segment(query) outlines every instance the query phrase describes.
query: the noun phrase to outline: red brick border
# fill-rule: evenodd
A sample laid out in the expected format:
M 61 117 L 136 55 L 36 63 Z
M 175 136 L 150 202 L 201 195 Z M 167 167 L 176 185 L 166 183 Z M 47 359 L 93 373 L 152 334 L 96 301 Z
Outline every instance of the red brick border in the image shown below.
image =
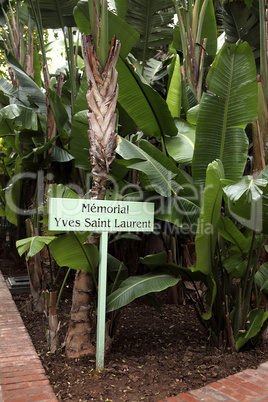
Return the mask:
M 38 401 L 57 402 L 57 399 L 49 382 L 46 376 L 40 360 L 37 355 L 34 347 L 14 302 L 8 289 L 0 270 L 0 402 L 25 402 Z
M 189 402 L 204 401 L 208 402 L 225 401 L 239 401 L 243 402 L 252 401 L 259 401 L 268 402 L 268 362 L 267 362 L 260 365 L 257 370 L 249 369 L 244 371 L 212 383 L 197 390 L 193 390 L 186 393 L 181 393 L 174 397 L 170 397 L 158 402 Z

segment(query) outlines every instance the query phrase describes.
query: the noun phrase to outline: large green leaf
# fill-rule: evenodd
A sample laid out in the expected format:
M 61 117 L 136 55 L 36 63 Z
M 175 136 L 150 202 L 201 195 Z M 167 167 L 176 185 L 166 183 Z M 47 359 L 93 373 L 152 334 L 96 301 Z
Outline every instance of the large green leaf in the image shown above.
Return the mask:
M 130 167 L 141 171 L 145 173 L 155 191 L 163 196 L 168 197 L 179 192 L 182 188 L 180 184 L 189 183 L 182 171 L 165 155 L 147 141 L 143 140 L 139 141 L 139 147 L 124 138 L 119 137 L 118 144 L 116 151 L 121 157 L 127 160 L 134 160 Z
M 242 253 L 246 253 L 249 251 L 252 239 L 250 238 L 252 237 L 246 238 L 243 234 L 237 227 L 232 220 L 227 217 L 223 217 L 221 216 L 220 218 L 218 230 L 222 237 L 223 237 L 230 242 L 237 245 L 241 252 Z
M 9 104 L 9 100 L 11 97 L 11 99 L 17 96 L 17 89 L 13 87 L 13 85 L 8 81 L 3 78 L 5 77 L 1 77 L 0 82 L 0 101 L 1 105 L 5 106 Z
M 246 343 L 261 334 L 262 328 L 267 322 L 268 318 L 268 311 L 265 311 L 256 309 L 251 311 L 249 316 L 247 320 L 247 328 L 245 332 L 239 332 L 236 337 L 235 342 L 235 346 L 237 351 L 241 349 Z
M 248 261 L 241 252 L 235 252 L 231 253 L 230 251 L 230 255 L 224 259 L 223 260 L 223 264 L 225 268 L 229 275 L 231 275 L 235 278 L 239 279 L 243 279 L 245 277 L 247 270 Z
M 195 237 L 196 253 L 197 258 L 194 270 L 198 270 L 206 274 L 212 274 L 214 265 L 215 250 L 218 233 L 217 229 L 219 224 L 222 199 L 222 189 L 220 180 L 224 177 L 224 170 L 221 161 L 217 160 L 208 165 L 207 170 L 203 204 L 198 224 L 196 238 Z
M 126 61 L 124 61 L 119 57 L 116 68 L 118 72 L 118 78 L 119 90 L 118 101 L 121 105 L 144 133 L 147 136 L 154 136 L 159 139 L 163 136 L 174 136 L 177 134 L 177 130 L 167 104 L 163 98 L 139 75 L 135 72 L 132 65 Z
M 139 258 L 141 263 L 150 267 L 150 269 L 153 269 L 157 267 L 161 267 L 161 268 L 166 270 L 166 269 L 170 271 L 172 275 L 176 276 L 181 276 L 181 278 L 185 281 L 197 281 L 201 280 L 205 282 L 206 278 L 203 274 L 198 271 L 195 272 L 191 271 L 191 269 L 180 266 L 174 263 L 166 263 L 167 257 L 166 252 L 162 252 L 157 254 L 152 255 L 148 255 L 143 258 Z
M 233 203 L 226 197 L 226 211 L 232 218 L 239 222 L 247 228 L 257 232 L 268 233 L 268 194 L 262 196 L 258 201 L 254 202 L 248 202 L 247 194 L 243 194 L 240 199 Z
M 107 266 L 108 274 L 111 280 L 114 282 L 115 280 L 120 281 L 124 280 L 127 278 L 128 274 L 128 270 L 124 263 L 120 261 L 116 258 L 110 254 L 107 254 Z M 119 272 L 119 276 L 118 274 Z
M 4 107 L 4 108 L 0 109 L 0 121 L 8 119 L 9 120 L 13 120 L 13 121 L 16 126 L 23 127 L 23 129 L 36 130 L 37 132 L 38 128 L 38 124 L 37 115 L 33 109 L 29 107 L 26 107 L 22 105 L 11 104 Z
M 167 255 L 165 251 L 163 252 L 156 254 L 148 255 L 144 257 L 140 257 L 140 262 L 145 265 L 152 266 L 161 266 L 167 263 Z
M 71 116 L 70 108 L 65 105 L 62 100 L 59 96 L 58 94 L 51 90 L 48 90 L 51 109 L 52 110 L 57 128 L 58 133 L 64 137 L 62 138 L 66 138 L 70 129 L 69 116 L 70 114 Z
M 195 234 L 197 228 L 197 224 L 200 213 L 200 207 L 187 198 L 182 197 L 173 195 L 174 196 L 166 197 L 165 199 L 161 198 L 152 197 L 152 201 L 154 201 L 155 205 L 155 218 L 162 221 L 166 222 L 170 222 L 176 226 L 181 228 L 183 233 L 189 233 Z
M 181 119 L 175 119 L 175 123 L 178 130 L 178 134 L 173 137 L 166 137 L 166 147 L 169 154 L 175 161 L 179 163 L 187 166 L 192 164 L 192 160 L 194 151 L 195 137 L 195 127 L 186 121 Z
M 34 81 L 31 77 L 26 74 L 22 68 L 10 53 L 7 57 L 8 62 L 14 71 L 19 83 L 19 87 L 17 93 L 17 99 L 21 102 L 26 106 L 30 106 L 32 100 L 35 104 L 38 109 L 36 110 L 40 112 L 46 116 L 46 98 L 45 94 Z
M 92 244 L 84 244 L 84 242 L 88 236 L 88 234 L 80 234 L 72 232 L 60 236 L 50 244 L 50 249 L 54 258 L 59 266 L 65 266 L 74 269 L 80 270 L 84 270 L 89 272 L 94 273 L 94 270 L 98 264 L 98 250 L 96 246 Z
M 84 72 L 82 79 L 80 83 L 79 88 L 75 101 L 73 113 L 73 115 L 74 117 L 76 113 L 83 111 L 88 110 L 88 104 L 86 99 L 86 95 L 89 89 L 88 85 L 87 80 L 86 74 Z
M 153 202 L 155 206 L 154 209 L 154 213 L 155 219 L 174 225 L 181 228 L 183 233 L 187 234 L 190 232 L 193 234 L 195 234 L 197 228 L 197 224 L 200 213 L 200 207 L 190 200 L 185 197 L 176 196 L 164 197 L 156 194 L 153 192 L 145 191 L 141 192 L 136 192 L 130 193 L 124 196 L 124 200 L 128 201 L 145 202 Z M 155 223 L 154 232 L 157 233 L 158 228 L 161 235 L 162 230 L 160 222 Z M 174 230 L 173 226 L 170 231 Z
M 30 257 L 32 257 L 42 250 L 44 246 L 50 244 L 51 241 L 55 239 L 55 236 L 35 236 L 33 237 L 27 238 L 19 240 L 16 243 L 17 250 L 20 256 L 25 252 L 28 250 L 26 258 L 28 261 Z
M 223 180 L 223 184 L 229 184 L 222 189 L 226 195 L 226 209 L 233 218 L 248 228 L 257 232 L 268 233 L 268 190 L 266 168 L 259 176 L 256 180 L 252 176 L 247 176 L 237 183 L 230 183 Z
M 206 52 L 210 59 L 214 59 L 217 49 L 217 29 L 215 13 L 214 8 L 214 2 L 211 0 L 206 1 L 204 0 L 200 2 L 196 1 L 195 4 L 194 13 L 199 12 L 196 8 L 197 3 L 200 4 L 199 22 L 197 31 L 194 35 L 197 43 L 201 43 L 202 39 L 206 38 L 207 39 L 205 47 Z
M 170 274 L 165 272 L 161 273 L 149 273 L 144 275 L 138 276 L 134 276 L 130 277 L 123 282 L 118 289 L 107 297 L 106 302 L 106 311 L 109 312 L 119 309 L 124 306 L 128 304 L 137 298 L 153 292 L 159 292 L 165 289 L 178 283 L 179 279 Z
M 68 152 L 66 150 L 56 146 L 52 146 L 51 153 L 50 158 L 51 156 L 51 161 L 54 162 L 64 163 L 69 162 L 75 158 Z
M 259 12 L 259 2 L 255 0 L 253 2 L 252 8 L 247 6 L 246 2 L 231 2 L 228 0 L 223 0 L 223 12 L 222 14 L 225 33 L 225 39 L 227 44 L 234 44 L 241 40 L 249 43 L 254 53 L 255 58 L 259 58 L 260 44 L 260 35 Z
M 168 90 L 166 101 L 170 111 L 173 117 L 175 117 L 179 118 L 181 113 L 181 70 L 180 59 L 179 55 L 176 54 L 173 58 L 172 64 L 171 66 L 172 72 L 172 76 L 170 80 L 170 84 Z
M 268 182 L 266 179 L 259 178 L 255 179 L 251 176 L 243 176 L 239 182 L 230 184 L 224 187 L 223 191 L 231 202 L 235 203 L 237 201 L 244 195 L 246 195 L 247 200 L 249 203 L 258 201 L 261 199 L 263 192 L 262 188 L 267 186 Z M 228 182 L 223 180 L 223 184 L 228 183 Z
M 194 182 L 199 186 L 204 185 L 207 166 L 211 162 L 216 159 L 220 159 L 223 164 L 226 178 L 233 180 L 240 180 L 243 174 L 247 158 L 248 142 L 244 127 L 249 123 L 256 120 L 257 116 L 257 89 L 256 70 L 254 58 L 250 46 L 246 43 L 242 43 L 237 46 L 232 44 L 229 49 L 225 44 L 217 56 L 207 76 L 208 91 L 203 94 L 199 109 L 197 122 L 195 147 L 192 166 Z
M 74 27 L 75 23 L 73 15 L 73 10 L 79 0 L 38 0 L 42 22 L 43 28 L 48 29 L 48 28 L 52 29 L 56 29 L 61 27 L 61 22 L 57 4 L 58 3 L 61 14 L 63 21 L 63 26 L 70 27 Z M 26 1 L 31 12 L 31 5 L 29 0 Z M 37 0 L 33 0 L 34 5 L 37 4 Z
M 71 132 L 71 137 L 70 150 L 71 154 L 75 157 L 75 166 L 82 169 L 86 170 L 90 170 L 89 157 L 89 152 L 90 144 L 88 134 L 89 125 L 88 124 L 87 114 L 88 110 L 82 110 L 75 114 L 72 121 Z
M 268 262 L 266 262 L 259 268 L 254 277 L 256 285 L 260 288 L 260 292 L 261 291 L 268 295 Z
M 172 40 L 172 36 L 173 32 L 172 25 L 174 13 L 172 0 L 128 0 L 128 7 L 126 17 L 126 21 L 141 35 L 132 52 L 144 65 L 144 62 L 155 55 L 156 49 L 158 47 L 170 44 Z
M 114 0 L 116 11 L 117 15 L 124 20 L 127 12 L 128 2 L 124 0 Z

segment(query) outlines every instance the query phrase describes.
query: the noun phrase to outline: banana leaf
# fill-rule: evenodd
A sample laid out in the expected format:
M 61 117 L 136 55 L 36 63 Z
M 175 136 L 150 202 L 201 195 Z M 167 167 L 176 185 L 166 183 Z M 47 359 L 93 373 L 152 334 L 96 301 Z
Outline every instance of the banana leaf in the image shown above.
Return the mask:
M 179 281 L 179 278 L 177 278 L 167 272 L 154 272 L 139 276 L 133 276 L 128 278 L 121 284 L 119 288 L 108 296 L 106 300 L 106 309 L 107 313 L 112 311 L 117 310 L 133 301 L 134 300 L 147 294 L 154 292 L 159 292 L 164 290 L 169 287 L 176 285 Z
M 202 96 L 197 119 L 195 148 L 193 157 L 192 168 L 194 182 L 199 186 L 203 186 L 205 182 L 206 170 L 209 163 L 216 159 L 220 159 L 223 163 L 226 179 L 238 181 L 242 177 L 247 159 L 248 143 L 247 137 L 244 129 L 247 124 L 257 119 L 257 91 L 256 70 L 254 58 L 250 47 L 246 42 L 238 45 L 231 45 L 230 49 L 224 45 L 212 65 L 207 77 L 208 90 Z
M 204 1 L 206 0 L 200 2 L 196 0 L 195 4 L 193 16 L 193 24 L 192 22 L 194 33 L 194 37 L 197 43 L 201 43 L 203 38 L 206 38 L 207 40 L 205 48 L 206 52 L 209 57 L 209 61 L 214 59 L 217 49 L 217 29 L 216 20 L 213 1 L 212 0 Z M 194 26 L 197 19 L 199 20 L 196 29 Z
M 128 3 L 128 7 L 126 15 L 126 21 L 140 34 L 140 38 L 132 50 L 132 53 L 141 61 L 143 66 L 144 66 L 146 60 L 154 56 L 158 47 L 171 44 L 173 31 L 172 24 L 174 15 L 173 0 L 130 0 Z
M 154 209 L 155 218 L 161 221 L 170 223 L 182 229 L 184 233 L 190 233 L 195 234 L 197 228 L 197 224 L 200 213 L 200 207 L 190 200 L 185 197 L 177 196 L 165 197 L 158 195 L 153 192 L 144 191 L 142 192 L 135 192 L 128 194 L 124 197 L 124 200 L 135 201 L 139 202 L 143 201 L 149 202 L 153 202 L 155 206 Z M 157 224 L 155 224 L 154 232 L 156 233 L 157 229 Z M 174 231 L 174 227 L 172 227 L 170 231 Z
M 19 89 L 18 87 L 17 97 L 20 101 L 22 103 L 26 106 L 30 106 L 32 101 L 37 106 L 36 112 L 43 113 L 41 114 L 46 115 L 46 103 L 45 99 L 46 97 L 44 93 L 34 81 L 31 77 L 27 75 L 19 64 L 10 53 L 7 57 L 8 62 L 14 71 L 19 83 Z
M 231 275 L 235 278 L 240 279 L 244 279 L 247 272 L 247 269 L 248 261 L 241 252 L 237 252 L 239 253 L 230 253 L 230 255 L 222 260 L 224 266 L 229 275 Z
M 251 311 L 247 320 L 247 327 L 245 331 L 246 332 L 239 332 L 236 337 L 235 342 L 235 347 L 238 352 L 248 341 L 254 341 L 255 344 L 257 340 L 260 336 L 262 332 L 263 328 L 267 326 L 268 318 L 268 312 L 262 311 L 264 310 L 255 309 Z
M 47 193 L 48 197 L 55 198 L 74 198 L 78 199 L 81 198 L 76 192 L 67 187 L 62 184 L 50 184 Z
M 239 222 L 248 228 L 257 232 L 268 233 L 268 190 L 266 168 L 259 176 L 256 180 L 251 177 L 246 177 L 237 183 L 227 185 L 223 189 L 226 201 L 226 209 L 231 217 Z M 224 181 L 223 180 L 223 184 L 229 183 Z
M 66 150 L 56 146 L 52 146 L 51 153 L 50 158 L 51 156 L 51 161 L 54 162 L 64 163 L 72 161 L 74 158 L 70 153 L 66 151 Z
M 144 140 L 139 141 L 139 147 L 124 138 L 119 137 L 116 152 L 123 158 L 127 160 L 133 160 L 130 166 L 131 168 L 136 169 L 144 173 L 148 178 L 155 191 L 163 196 L 168 197 L 174 194 L 176 195 L 182 188 L 181 184 L 185 183 L 189 184 L 189 182 L 184 174 L 170 159 L 148 142 Z
M 243 194 L 237 202 L 233 203 L 226 197 L 225 198 L 226 202 L 225 203 L 226 213 L 233 219 L 239 222 L 247 228 L 256 232 L 259 232 L 267 234 L 268 232 L 268 194 L 261 197 L 258 201 L 254 202 L 248 202 L 247 194 Z
M 72 232 L 67 234 L 61 235 L 50 244 L 50 249 L 53 256 L 55 260 L 59 266 L 65 266 L 74 269 L 80 270 L 84 270 L 94 274 L 94 270 L 98 264 L 98 249 L 95 245 L 91 244 L 84 244 L 84 242 L 88 236 L 88 233 L 84 234 L 76 233 Z
M 23 128 L 24 129 L 33 130 L 37 131 L 38 129 L 38 122 L 37 115 L 33 109 L 29 107 L 26 107 L 22 105 L 11 104 L 6 106 L 1 109 L 0 110 L 0 118 L 1 124 L 4 119 L 13 120 L 13 121 L 15 125 Z
M 128 270 L 124 263 L 121 262 L 116 258 L 110 254 L 108 252 L 107 257 L 107 271 L 110 278 L 113 282 L 116 280 L 121 281 L 125 280 L 127 278 L 128 274 Z M 117 276 L 117 275 L 120 269 L 120 273 L 118 277 Z
M 124 20 L 127 12 L 128 3 L 124 0 L 115 0 L 114 3 L 115 3 L 116 11 L 117 15 Z
M 223 217 L 221 216 L 220 218 L 218 230 L 222 237 L 229 241 L 230 242 L 237 245 L 241 252 L 242 253 L 247 253 L 249 250 L 251 245 L 251 241 L 252 241 L 251 237 L 246 238 L 243 234 L 237 227 L 233 222 L 232 220 L 227 217 Z
M 180 59 L 179 55 L 174 55 L 171 67 L 172 71 L 172 77 L 171 77 L 167 95 L 166 101 L 172 116 L 175 118 L 175 117 L 179 118 L 180 117 L 181 109 L 181 72 Z
M 28 250 L 26 258 L 27 262 L 31 256 L 32 257 L 42 250 L 45 245 L 47 245 L 57 237 L 53 236 L 33 236 L 35 237 L 25 238 L 17 241 L 16 243 L 16 247 L 18 252 L 21 257 L 23 255 L 22 254 Z
M 169 222 L 182 229 L 185 234 L 191 232 L 189 233 L 195 234 L 197 229 L 197 225 L 200 214 L 200 207 L 187 198 L 182 197 L 174 195 L 165 199 L 152 197 L 152 200 L 155 204 L 155 218 L 161 221 Z
M 206 282 L 206 277 L 199 271 L 195 272 L 188 268 L 183 267 L 174 263 L 167 263 L 167 256 L 166 252 L 162 252 L 157 254 L 152 255 L 148 255 L 144 257 L 140 257 L 140 262 L 145 265 L 150 267 L 153 271 L 154 268 L 161 267 L 164 269 L 169 270 L 172 275 L 176 276 L 180 276 L 185 281 L 197 281 L 201 280 Z
M 9 104 L 9 100 L 13 98 L 13 97 L 17 95 L 17 89 L 13 87 L 13 85 L 8 81 L 3 78 L 5 77 L 1 77 L 0 82 L 0 104 L 3 106 L 5 106 Z
M 167 255 L 165 251 L 157 254 L 148 255 L 144 257 L 140 257 L 140 262 L 145 265 L 150 266 L 161 266 L 166 264 L 167 259 Z
M 230 184 L 224 187 L 223 190 L 226 195 L 230 201 L 234 203 L 240 199 L 244 195 L 246 196 L 248 203 L 259 201 L 261 199 L 263 192 L 262 188 L 266 187 L 268 183 L 266 179 L 259 178 L 255 179 L 251 176 L 243 176 L 239 182 L 237 183 Z M 225 184 L 229 182 L 224 180 L 221 183 Z
M 192 164 L 192 160 L 194 151 L 195 137 L 195 127 L 186 121 L 181 119 L 175 119 L 175 123 L 178 130 L 178 134 L 173 137 L 166 137 L 166 147 L 169 154 L 175 161 L 183 165 L 189 166 Z
M 177 130 L 166 101 L 139 75 L 135 72 L 131 64 L 119 57 L 116 68 L 118 72 L 118 80 L 119 90 L 118 101 L 129 115 L 136 123 L 146 136 L 155 137 L 158 139 L 165 136 L 174 136 L 177 134 Z
M 244 42 L 248 42 L 252 49 L 254 53 L 254 57 L 258 60 L 260 53 L 260 34 L 259 11 L 259 2 L 256 0 L 253 1 L 252 7 L 248 7 L 245 2 L 232 2 L 225 0 L 223 3 L 223 9 L 222 16 L 223 24 L 225 32 L 225 39 L 227 44 L 235 44 L 240 40 Z
M 70 27 L 75 27 L 75 21 L 73 15 L 73 9 L 77 4 L 78 0 L 33 0 L 33 4 L 38 3 L 40 8 L 40 12 L 42 20 L 42 24 L 44 29 L 57 29 L 61 26 L 61 22 L 58 7 L 61 11 L 61 15 L 63 20 L 63 26 Z M 29 0 L 26 0 L 27 4 L 29 8 L 29 12 L 31 13 L 31 4 Z
M 223 166 L 220 160 L 217 160 L 208 165 L 206 179 L 203 204 L 198 223 L 196 238 L 195 237 L 196 253 L 197 258 L 195 270 L 200 271 L 205 274 L 212 274 L 214 265 L 215 250 L 218 233 L 218 228 L 219 224 L 222 200 L 222 193 L 221 180 L 224 175 L 224 171 Z
M 76 113 L 73 118 L 71 128 L 71 135 L 70 150 L 71 154 L 75 157 L 75 167 L 80 168 L 86 170 L 90 170 L 89 156 L 89 152 L 90 144 L 88 134 L 88 127 L 89 129 L 87 115 L 88 110 L 82 110 Z
M 265 263 L 261 265 L 261 266 L 256 273 L 254 278 L 256 285 L 261 289 L 259 290 L 267 295 L 268 295 L 268 262 Z

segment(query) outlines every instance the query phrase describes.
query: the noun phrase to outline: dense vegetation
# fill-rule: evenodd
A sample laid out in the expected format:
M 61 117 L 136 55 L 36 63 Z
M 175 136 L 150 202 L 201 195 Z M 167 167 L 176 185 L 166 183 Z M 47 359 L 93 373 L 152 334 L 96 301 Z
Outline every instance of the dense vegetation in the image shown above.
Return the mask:
M 182 2 L 167 0 L 115 0 L 108 11 L 106 1 L 80 0 L 58 1 L 30 0 L 16 3 L 8 0 L 1 5 L 2 38 L 10 79 L 3 75 L 0 81 L 1 184 L 1 215 L 18 228 L 18 250 L 21 255 L 26 252 L 34 308 L 43 312 L 45 300 L 42 292 L 50 282 L 50 314 L 56 315 L 52 303 L 60 303 L 60 290 L 58 299 L 52 296 L 62 285 L 57 281 L 61 267 L 78 270 L 75 279 L 71 329 L 67 335 L 66 350 L 70 357 L 95 352 L 90 340 L 91 324 L 89 313 L 93 308 L 98 272 L 98 238 L 89 233 L 51 233 L 47 231 L 47 199 L 55 197 L 150 201 L 155 203 L 155 239 L 161 240 L 162 252 L 156 255 L 145 244 L 150 236 L 138 234 L 111 235 L 108 262 L 109 282 L 107 304 L 109 319 L 109 339 L 113 336 L 118 310 L 137 297 L 144 296 L 158 308 L 154 293 L 169 287 L 175 301 L 179 298 L 178 286 L 183 289 L 183 297 L 189 297 L 193 302 L 198 316 L 215 345 L 228 345 L 239 351 L 247 343 L 254 345 L 268 325 L 267 298 L 268 266 L 266 260 L 266 236 L 268 232 L 268 172 L 267 168 L 268 94 L 266 0 L 233 2 L 205 0 Z M 47 66 L 45 29 L 59 29 L 63 30 L 66 56 L 66 68 L 51 77 Z M 51 328 L 51 339 L 57 340 L 57 321 Z M 73 344 L 74 336 L 82 329 L 83 335 Z M 143 266 L 143 275 L 136 275 L 139 263 Z M 129 254 L 141 257 L 129 262 Z M 188 290 L 188 282 L 193 284 L 194 294 Z M 86 342 L 87 348 L 80 349 L 79 342 Z M 85 294 L 83 300 L 79 299 L 82 289 Z M 174 13 L 179 21 L 173 24 Z

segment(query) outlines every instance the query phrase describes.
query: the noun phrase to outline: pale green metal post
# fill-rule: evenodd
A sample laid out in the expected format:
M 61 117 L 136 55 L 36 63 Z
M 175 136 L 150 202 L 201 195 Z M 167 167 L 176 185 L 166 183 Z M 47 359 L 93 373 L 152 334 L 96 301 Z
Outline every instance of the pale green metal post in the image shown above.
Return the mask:
M 97 328 L 97 334 L 96 357 L 96 370 L 101 372 L 104 368 L 105 339 L 105 332 L 106 310 L 106 300 L 107 278 L 107 263 L 108 241 L 108 232 L 103 232 L 100 237 L 99 258 L 99 267 L 98 290 L 98 305 Z

